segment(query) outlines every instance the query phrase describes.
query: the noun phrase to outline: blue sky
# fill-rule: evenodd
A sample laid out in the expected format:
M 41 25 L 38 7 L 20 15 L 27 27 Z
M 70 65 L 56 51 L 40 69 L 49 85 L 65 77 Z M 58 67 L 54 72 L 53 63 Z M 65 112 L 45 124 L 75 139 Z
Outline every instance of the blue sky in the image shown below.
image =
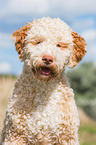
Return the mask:
M 0 0 L 0 74 L 12 73 L 17 75 L 21 73 L 23 64 L 19 61 L 17 52 L 15 51 L 15 47 L 11 39 L 10 35 L 16 30 L 22 26 L 24 26 L 26 22 L 30 22 L 34 20 L 35 19 L 45 17 L 50 17 L 55 18 L 53 17 L 58 17 L 67 23 L 73 30 L 78 32 L 79 34 L 85 38 L 88 45 L 87 46 L 87 55 L 84 57 L 83 62 L 93 61 L 96 65 L 96 0 L 34 0 Z

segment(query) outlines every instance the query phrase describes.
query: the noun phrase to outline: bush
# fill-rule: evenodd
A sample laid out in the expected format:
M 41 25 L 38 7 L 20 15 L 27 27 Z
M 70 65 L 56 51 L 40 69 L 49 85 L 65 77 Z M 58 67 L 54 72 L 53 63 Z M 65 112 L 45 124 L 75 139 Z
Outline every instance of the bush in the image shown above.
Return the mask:
M 75 98 L 78 105 L 81 106 L 88 115 L 95 120 L 96 120 L 96 66 L 92 63 L 85 63 L 76 68 L 72 70 L 67 72 L 67 75 L 69 79 L 69 81 L 71 85 L 74 90 L 75 94 Z
M 83 108 L 83 109 L 88 116 L 95 120 L 96 120 L 96 99 L 90 100 L 91 101 L 84 99 L 78 99 L 77 104 L 79 107 Z
M 84 98 L 92 100 L 90 99 L 92 99 L 96 98 L 96 68 L 94 64 L 92 63 L 85 63 L 81 65 L 75 69 L 72 70 L 67 72 L 67 75 L 69 79 L 70 83 L 72 87 L 76 93 L 77 94 L 84 96 Z

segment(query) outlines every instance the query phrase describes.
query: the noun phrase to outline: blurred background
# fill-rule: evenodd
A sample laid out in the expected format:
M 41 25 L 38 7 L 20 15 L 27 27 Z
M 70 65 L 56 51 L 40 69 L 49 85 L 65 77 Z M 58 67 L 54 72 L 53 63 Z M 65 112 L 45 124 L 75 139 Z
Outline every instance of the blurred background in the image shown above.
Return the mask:
M 58 17 L 67 23 L 73 30 L 78 32 L 82 37 L 84 37 L 87 43 L 87 53 L 84 58 L 82 62 L 76 67 L 73 69 L 67 69 L 66 73 L 68 77 L 72 87 L 74 90 L 75 94 L 75 98 L 78 108 L 81 123 L 79 131 L 80 144 L 83 145 L 96 145 L 96 0 L 14 0 L 0 0 L 0 133 L 3 126 L 3 121 L 5 114 L 6 105 L 8 104 L 8 100 L 10 96 L 11 96 L 15 81 L 18 76 L 22 72 L 22 68 L 23 64 L 19 61 L 17 52 L 15 51 L 15 47 L 11 39 L 10 35 L 16 30 L 22 26 L 23 26 L 27 23 L 25 22 L 30 22 L 36 19 L 44 17 Z

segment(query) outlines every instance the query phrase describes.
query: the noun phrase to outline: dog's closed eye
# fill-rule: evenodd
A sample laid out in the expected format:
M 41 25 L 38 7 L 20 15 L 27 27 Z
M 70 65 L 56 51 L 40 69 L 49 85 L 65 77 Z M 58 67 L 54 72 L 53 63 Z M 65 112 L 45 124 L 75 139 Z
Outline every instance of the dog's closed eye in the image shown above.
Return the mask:
M 61 49 L 69 48 L 69 44 L 71 43 L 67 43 L 59 42 L 59 44 L 58 42 L 56 46 L 60 48 Z
M 32 43 L 32 45 L 37 45 L 43 42 L 44 40 L 44 38 L 42 37 L 34 37 L 31 41 L 30 39 L 30 43 Z

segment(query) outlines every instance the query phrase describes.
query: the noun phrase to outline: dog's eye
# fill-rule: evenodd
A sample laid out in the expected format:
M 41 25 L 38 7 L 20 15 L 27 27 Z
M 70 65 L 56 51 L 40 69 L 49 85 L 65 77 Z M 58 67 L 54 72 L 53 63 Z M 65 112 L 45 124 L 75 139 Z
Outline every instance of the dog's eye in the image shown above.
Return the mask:
M 60 48 L 60 49 L 64 49 L 69 47 L 67 46 L 71 43 L 65 43 L 61 42 L 56 45 L 56 46 Z
M 60 44 L 55 45 L 58 47 L 61 47 Z
M 37 45 L 41 43 L 43 41 L 33 40 L 31 41 L 32 45 Z
M 40 41 L 36 43 L 38 44 L 42 43 L 40 42 Z
M 30 41 L 31 44 L 32 42 L 32 45 L 37 45 L 43 42 L 45 40 L 43 38 L 37 37 L 39 38 L 35 38 Z
M 37 44 L 39 44 L 43 41 L 34 41 L 35 46 Z

